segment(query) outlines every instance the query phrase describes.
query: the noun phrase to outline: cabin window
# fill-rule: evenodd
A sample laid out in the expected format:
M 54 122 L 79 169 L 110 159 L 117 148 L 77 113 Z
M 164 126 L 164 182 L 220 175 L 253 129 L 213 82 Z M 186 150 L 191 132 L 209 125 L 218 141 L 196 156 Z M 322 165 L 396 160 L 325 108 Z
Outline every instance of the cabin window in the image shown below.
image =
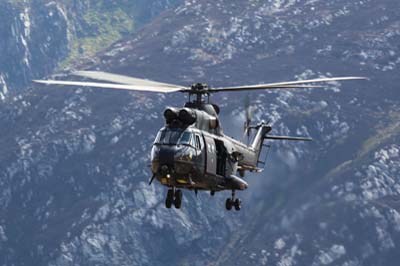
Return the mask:
M 201 145 L 200 138 L 197 134 L 196 137 L 196 148 L 200 150 L 201 149 Z

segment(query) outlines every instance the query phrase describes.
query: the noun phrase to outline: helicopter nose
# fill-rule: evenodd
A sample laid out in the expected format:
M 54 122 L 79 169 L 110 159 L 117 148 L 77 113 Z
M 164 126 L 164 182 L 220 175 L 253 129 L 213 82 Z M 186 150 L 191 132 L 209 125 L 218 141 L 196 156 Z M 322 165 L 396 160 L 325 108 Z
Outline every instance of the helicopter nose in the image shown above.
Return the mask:
M 160 165 L 162 165 L 173 166 L 174 162 L 174 151 L 172 148 L 168 147 L 165 147 L 160 149 L 159 158 Z
M 165 174 L 165 169 L 168 169 L 168 171 L 173 168 L 174 160 L 174 151 L 173 147 L 165 146 L 161 146 L 156 147 L 153 147 L 152 157 L 151 168 L 153 173 L 156 174 L 156 173 Z

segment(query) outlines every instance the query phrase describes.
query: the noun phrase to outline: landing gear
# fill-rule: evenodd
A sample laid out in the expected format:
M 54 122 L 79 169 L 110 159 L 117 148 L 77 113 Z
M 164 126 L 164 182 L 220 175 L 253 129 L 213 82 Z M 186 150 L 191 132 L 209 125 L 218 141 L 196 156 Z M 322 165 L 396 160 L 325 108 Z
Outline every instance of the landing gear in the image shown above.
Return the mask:
M 177 190 L 175 191 L 175 195 L 174 204 L 175 208 L 180 209 L 181 207 L 182 202 L 183 194 L 181 190 Z
M 228 199 L 227 197 L 225 206 L 227 210 L 231 210 L 232 208 L 233 203 L 231 199 L 229 197 Z
M 234 202 L 234 206 L 236 211 L 239 211 L 241 208 L 241 200 L 237 198 Z
M 166 199 L 165 204 L 166 208 L 168 208 L 168 209 L 172 207 L 172 204 L 174 204 L 175 208 L 180 209 L 181 207 L 183 195 L 182 191 L 178 189 L 179 190 L 175 190 L 175 188 L 168 190 Z
M 241 209 L 241 200 L 238 198 L 235 199 L 235 192 L 233 189 L 232 193 L 232 197 L 226 199 L 225 206 L 227 210 L 231 210 L 233 206 L 234 208 L 235 206 L 235 210 L 238 211 Z
M 167 195 L 165 203 L 166 208 L 169 208 L 167 209 L 171 208 L 172 204 L 174 200 L 173 197 L 174 199 L 174 191 L 171 189 L 169 189 L 167 193 Z

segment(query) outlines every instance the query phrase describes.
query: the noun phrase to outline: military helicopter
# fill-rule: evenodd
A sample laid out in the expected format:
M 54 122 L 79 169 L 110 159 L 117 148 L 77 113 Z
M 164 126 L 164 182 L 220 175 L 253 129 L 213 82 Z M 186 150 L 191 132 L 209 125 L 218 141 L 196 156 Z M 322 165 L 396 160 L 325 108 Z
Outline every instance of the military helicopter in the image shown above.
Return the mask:
M 241 210 L 241 201 L 234 192 L 247 189 L 249 185 L 243 178 L 248 171 L 259 173 L 264 169 L 261 165 L 260 156 L 265 140 L 311 141 L 312 138 L 269 135 L 272 128 L 270 124 L 262 121 L 252 126 L 249 108 L 246 109 L 246 119 L 244 131 L 249 140 L 251 130 L 253 133 L 253 139 L 251 143 L 240 142 L 224 134 L 218 115 L 220 111 L 219 106 L 210 102 L 210 96 L 215 93 L 222 92 L 236 92 L 240 91 L 309 88 L 323 88 L 315 83 L 354 80 L 364 80 L 364 77 L 336 77 L 273 83 L 241 86 L 212 88 L 202 83 L 195 83 L 189 87 L 165 83 L 98 71 L 79 71 L 71 74 L 78 76 L 104 82 L 69 81 L 63 80 L 34 80 L 34 82 L 43 84 L 101 88 L 151 92 L 158 93 L 168 93 L 179 92 L 188 94 L 188 100 L 183 107 L 167 107 L 164 112 L 165 124 L 158 132 L 151 151 L 151 167 L 152 175 L 149 184 L 156 180 L 168 188 L 165 204 L 166 208 L 171 208 L 173 204 L 177 209 L 181 208 L 183 195 L 182 188 L 195 191 L 209 191 L 212 196 L 217 192 L 227 190 L 231 191 L 231 196 L 225 200 L 225 208 L 230 211 L 234 206 L 235 210 Z

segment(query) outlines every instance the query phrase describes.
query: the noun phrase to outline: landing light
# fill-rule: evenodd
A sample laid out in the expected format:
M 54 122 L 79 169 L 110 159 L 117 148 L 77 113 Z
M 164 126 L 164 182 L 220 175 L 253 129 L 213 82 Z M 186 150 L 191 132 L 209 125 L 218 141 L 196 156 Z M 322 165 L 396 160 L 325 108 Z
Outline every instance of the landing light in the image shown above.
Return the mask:
M 179 160 L 184 161 L 191 161 L 193 157 L 193 155 L 191 152 L 188 154 L 186 154 L 179 157 Z

